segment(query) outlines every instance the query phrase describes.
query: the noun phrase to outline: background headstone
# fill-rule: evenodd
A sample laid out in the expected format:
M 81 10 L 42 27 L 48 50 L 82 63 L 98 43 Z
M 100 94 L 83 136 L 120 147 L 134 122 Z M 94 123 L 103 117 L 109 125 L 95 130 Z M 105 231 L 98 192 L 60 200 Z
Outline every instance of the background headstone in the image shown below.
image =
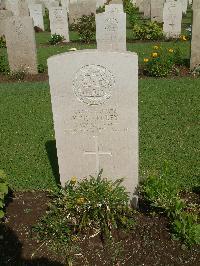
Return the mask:
M 6 19 L 13 16 L 13 13 L 11 11 L 7 10 L 0 10 L 0 36 L 5 35 L 5 23 Z
M 54 56 L 48 59 L 48 68 L 51 92 L 51 98 L 53 113 L 56 143 L 61 183 L 64 187 L 65 182 L 73 176 L 80 178 L 86 177 L 90 175 L 97 175 L 99 171 L 103 168 L 103 177 L 107 177 L 114 180 L 124 177 L 124 184 L 129 192 L 134 192 L 138 182 L 138 59 L 136 53 L 124 52 L 103 52 L 95 50 L 87 50 L 74 53 L 67 53 L 60 55 Z
M 165 0 L 151 0 L 151 21 L 156 21 L 160 23 L 164 22 L 163 21 L 163 9 Z
M 106 2 L 106 0 L 97 0 L 96 2 L 96 6 L 97 10 L 99 7 L 103 7 Z
M 151 16 L 151 0 L 145 0 L 144 3 L 143 7 L 144 17 L 146 18 L 150 18 Z
M 67 9 L 68 13 L 69 11 L 69 1 L 71 0 L 61 0 L 61 4 L 63 8 Z
M 180 36 L 181 32 L 182 14 L 181 3 L 178 1 L 173 0 L 169 0 L 164 4 L 163 15 L 163 23 L 164 21 L 163 27 L 163 31 L 165 34 L 167 38 L 177 38 Z
M 178 0 L 181 4 L 182 8 L 182 11 L 185 15 L 187 13 L 188 1 L 189 0 Z
M 67 42 L 69 42 L 69 37 L 68 20 L 67 11 L 65 8 L 61 7 L 53 7 L 49 9 L 49 14 L 50 24 L 51 34 L 58 34 L 64 37 L 64 40 Z
M 118 10 L 114 11 L 116 12 L 111 11 L 111 12 L 108 11 L 103 13 L 97 14 L 96 15 L 96 32 L 97 48 L 100 50 L 108 50 L 121 51 L 125 51 L 126 49 L 126 14 L 123 12 L 118 12 Z
M 69 7 L 69 20 L 70 24 L 77 21 L 77 19 L 78 19 L 84 15 L 91 15 L 91 13 L 95 14 L 96 12 L 96 1 L 92 0 L 86 0 L 88 1 L 82 0 L 70 0 Z
M 10 18 L 6 20 L 5 32 L 7 49 L 8 56 L 10 68 L 12 72 L 21 71 L 25 71 L 31 74 L 38 74 L 37 67 L 37 63 L 35 35 L 32 18 L 28 17 L 15 17 Z
M 26 0 L 7 0 L 6 3 L 6 9 L 12 11 L 15 16 L 29 16 L 28 2 L 27 4 Z
M 192 32 L 191 49 L 191 55 L 190 68 L 193 69 L 198 66 L 200 65 L 200 23 L 200 1 L 198 0 L 193 0 L 193 19 Z
M 43 30 L 44 32 L 44 24 L 43 13 L 43 9 L 41 4 L 32 4 L 34 5 L 29 5 L 30 17 L 32 17 L 33 18 L 34 26 L 36 26 Z
M 121 4 L 108 4 L 110 5 L 106 5 L 105 8 L 105 12 L 124 12 L 123 7 L 123 5 Z

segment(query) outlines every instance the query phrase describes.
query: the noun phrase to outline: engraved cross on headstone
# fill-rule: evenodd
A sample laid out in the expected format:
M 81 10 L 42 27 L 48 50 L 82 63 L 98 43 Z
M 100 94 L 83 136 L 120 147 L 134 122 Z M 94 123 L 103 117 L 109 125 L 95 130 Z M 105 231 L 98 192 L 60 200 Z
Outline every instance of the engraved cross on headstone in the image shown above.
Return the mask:
M 107 155 L 112 156 L 112 153 L 110 152 L 106 152 L 100 151 L 99 145 L 98 136 L 93 136 L 95 143 L 95 151 L 85 151 L 84 154 L 87 155 L 95 155 L 96 157 L 96 172 L 98 175 L 101 169 L 100 168 L 100 156 L 103 155 Z

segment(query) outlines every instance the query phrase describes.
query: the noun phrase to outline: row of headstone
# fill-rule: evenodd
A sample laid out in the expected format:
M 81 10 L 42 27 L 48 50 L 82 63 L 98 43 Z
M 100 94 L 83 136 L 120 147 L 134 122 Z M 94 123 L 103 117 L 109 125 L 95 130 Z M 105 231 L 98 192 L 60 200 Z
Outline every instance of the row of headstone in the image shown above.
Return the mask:
M 105 6 L 105 12 L 96 15 L 96 30 L 97 48 L 100 50 L 105 50 L 126 51 L 126 15 L 123 10 L 123 6 L 118 4 Z M 182 12 L 180 8 L 180 2 L 172 0 L 167 0 L 164 7 L 164 26 L 164 30 L 168 37 L 178 37 L 180 33 L 181 29 L 181 24 Z M 66 10 L 61 7 L 50 8 L 50 13 L 49 11 L 51 25 L 50 25 L 52 34 L 56 33 L 65 37 L 65 41 L 69 42 L 68 23 L 67 14 Z M 0 27 L 0 34 L 5 34 L 9 44 L 9 39 L 8 34 L 14 34 L 9 30 L 5 30 L 5 23 L 2 23 L 3 27 Z M 14 65 L 10 59 L 11 70 L 17 70 L 23 66 L 20 60 Z M 5 16 L 12 16 L 12 11 L 0 10 L 0 19 Z M 39 12 L 34 10 L 32 12 L 39 16 L 38 17 L 42 18 L 42 10 L 40 4 L 36 4 L 32 7 L 39 6 L 40 8 Z M 38 27 L 43 27 L 43 21 L 38 18 L 37 23 Z M 12 20 L 7 20 L 10 25 L 6 27 L 8 29 L 12 27 Z M 8 44 L 8 54 L 13 54 L 9 52 L 10 46 L 12 50 L 14 46 Z M 30 67 L 30 69 L 27 69 L 29 73 L 33 73 L 35 71 L 32 71 L 33 67 Z M 195 35 L 195 25 L 194 25 L 193 35 L 193 40 Z M 23 28 L 23 23 L 18 27 L 19 28 Z M 20 67 L 15 67 L 17 63 Z M 32 60 L 32 62 L 36 62 L 36 60 Z M 21 14 L 21 21 L 23 16 Z M 22 37 L 21 41 L 24 42 Z M 23 36 L 20 34 L 20 38 Z M 16 33 L 18 30 L 16 28 Z M 27 64 L 25 62 L 25 67 Z M 196 23 L 194 20 L 194 24 Z M 32 23 L 28 25 L 32 25 Z
M 138 7 L 140 12 L 145 14 L 143 15 L 148 18 L 151 18 L 151 21 L 156 21 L 160 23 L 164 22 L 163 21 L 163 11 L 165 2 L 168 2 L 168 0 L 136 0 L 134 4 Z M 179 2 L 180 8 L 184 14 L 187 12 L 188 4 L 188 0 L 174 0 L 175 2 Z

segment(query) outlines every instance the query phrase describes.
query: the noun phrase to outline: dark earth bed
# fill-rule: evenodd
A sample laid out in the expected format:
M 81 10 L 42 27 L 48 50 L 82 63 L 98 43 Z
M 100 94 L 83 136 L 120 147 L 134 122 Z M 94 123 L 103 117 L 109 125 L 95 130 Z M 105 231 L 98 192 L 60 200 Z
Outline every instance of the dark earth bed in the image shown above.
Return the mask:
M 99 236 L 96 236 L 92 238 L 88 236 L 80 241 L 80 249 L 74 257 L 73 265 L 87 265 L 96 266 L 105 265 L 109 266 L 114 265 L 119 266 L 123 265 L 138 266 L 142 265 L 149 266 L 157 265 L 161 266 L 174 265 L 181 265 L 195 266 L 200 265 L 200 251 L 199 247 L 187 248 L 179 242 L 172 240 L 169 228 L 169 223 L 167 218 L 156 215 L 152 215 L 142 210 L 135 214 L 136 225 L 135 230 L 131 233 L 120 232 L 116 233 L 117 242 L 120 242 L 117 248 L 106 250 Z M 8 200 L 5 223 L 0 226 L 0 266 L 9 265 L 64 265 L 62 257 L 52 252 L 43 244 L 34 239 L 31 230 L 32 226 L 36 224 L 39 219 L 46 212 L 49 199 L 47 192 L 16 192 Z

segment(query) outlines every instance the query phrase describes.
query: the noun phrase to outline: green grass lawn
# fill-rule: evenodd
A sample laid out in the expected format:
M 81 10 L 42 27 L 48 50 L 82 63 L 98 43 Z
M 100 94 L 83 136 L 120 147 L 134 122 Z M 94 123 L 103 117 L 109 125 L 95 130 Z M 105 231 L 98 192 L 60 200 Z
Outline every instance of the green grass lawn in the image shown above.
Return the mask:
M 200 165 L 197 163 L 200 156 L 200 130 L 199 117 L 200 79 L 191 79 L 187 78 L 179 79 L 148 79 L 140 80 L 139 98 L 140 122 L 140 177 L 142 178 L 155 173 L 158 174 L 166 161 L 172 171 L 171 177 L 174 183 L 176 181 L 188 188 L 200 182 Z M 1 115 L 0 126 L 0 148 L 1 153 L 0 160 L 0 169 L 4 169 L 8 175 L 11 186 L 14 190 L 46 189 L 55 188 L 58 178 L 58 167 L 56 163 L 56 153 L 50 99 L 49 87 L 47 82 L 42 83 L 16 83 L 0 84 L 0 111 Z M 75 47 L 79 50 L 84 49 L 92 49 L 96 48 L 95 42 L 91 44 L 82 44 L 79 40 L 77 32 L 70 32 L 71 43 L 64 45 L 59 45 L 51 46 L 47 44 L 50 37 L 50 32 L 36 33 L 38 64 L 42 64 L 46 67 L 47 60 L 50 56 L 68 51 L 70 47 Z M 136 52 L 139 56 L 139 63 L 141 64 L 144 58 L 150 55 L 154 45 L 160 45 L 167 48 L 179 48 L 185 59 L 189 59 L 190 55 L 190 42 L 172 41 L 167 42 L 128 42 L 127 47 L 128 51 Z M 183 19 L 183 32 L 191 24 L 192 14 L 189 9 L 187 15 Z M 128 24 L 127 33 L 127 39 L 132 40 L 132 31 Z M 0 49 L 0 54 L 6 55 L 6 49 Z M 45 19 L 46 27 L 49 22 Z
M 200 154 L 200 128 L 199 117 L 200 109 L 199 105 L 200 91 L 200 79 L 195 79 L 186 78 L 182 79 L 144 79 L 139 81 L 139 102 L 140 124 L 140 177 L 143 178 L 152 174 L 158 174 L 167 160 L 171 171 L 171 177 L 173 181 L 179 182 L 181 186 L 189 187 L 200 185 L 200 166 L 199 162 Z M 58 177 L 54 136 L 49 88 L 48 83 L 18 83 L 0 84 L 0 111 L 1 115 L 0 126 L 0 148 L 1 152 L 0 161 L 0 169 L 3 169 L 8 174 L 11 187 L 15 190 L 51 189 L 55 188 Z

